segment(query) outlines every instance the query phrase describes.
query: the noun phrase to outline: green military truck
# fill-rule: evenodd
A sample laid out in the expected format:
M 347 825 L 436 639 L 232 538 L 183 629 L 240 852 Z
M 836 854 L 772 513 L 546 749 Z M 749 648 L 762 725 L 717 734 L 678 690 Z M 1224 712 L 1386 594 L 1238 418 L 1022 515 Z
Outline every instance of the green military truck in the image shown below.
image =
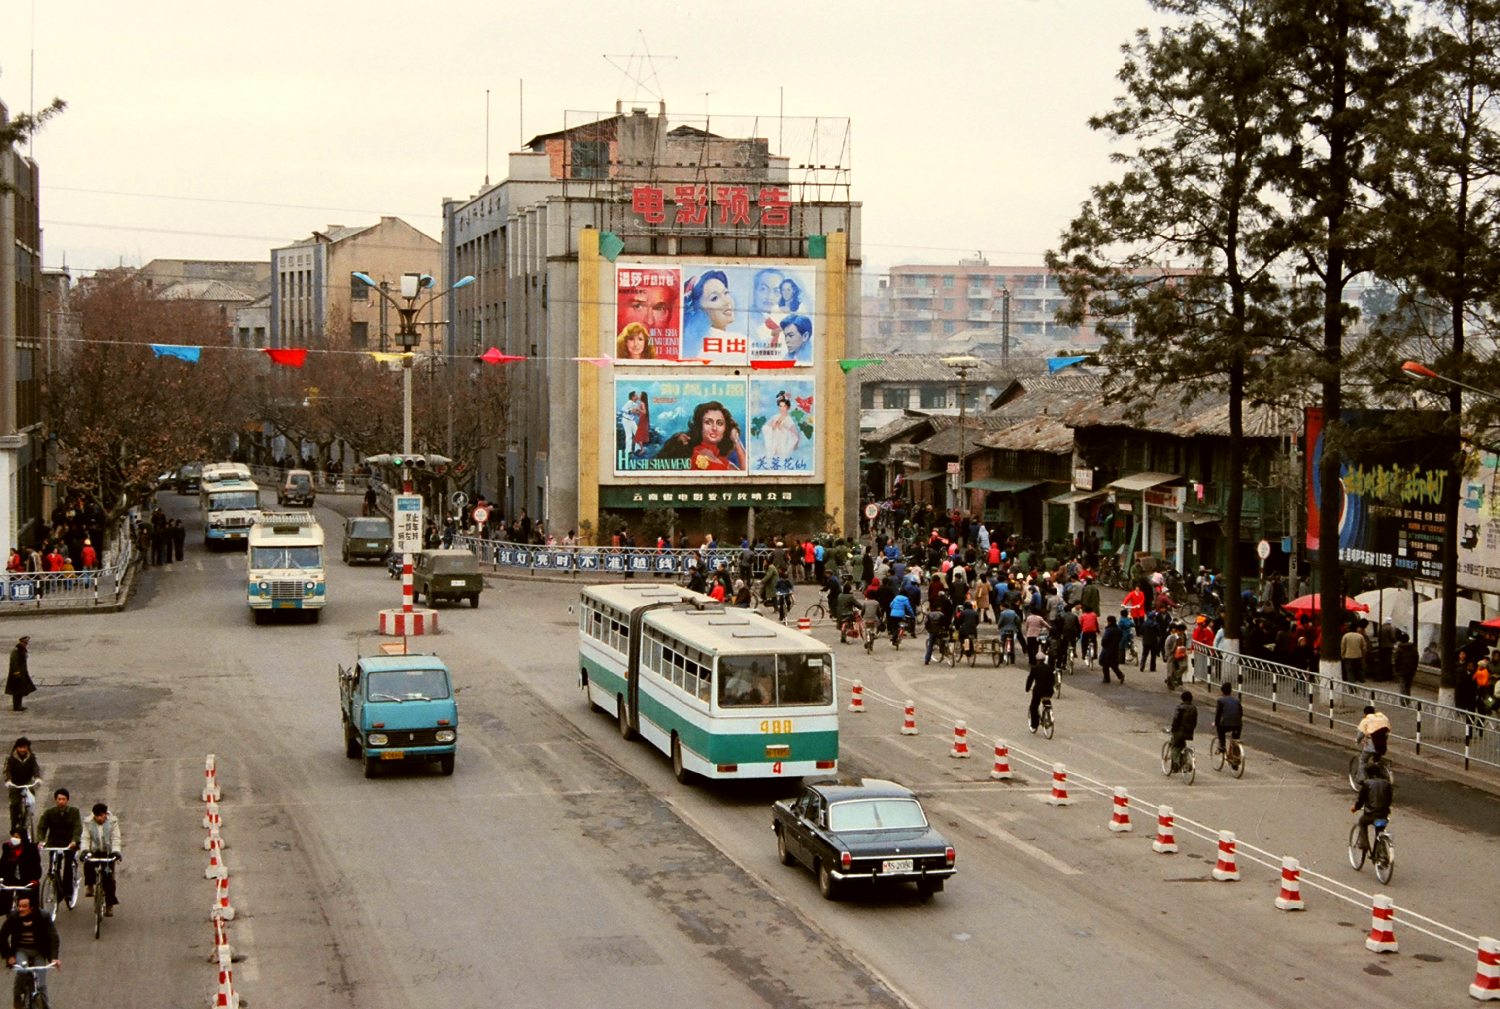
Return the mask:
M 458 712 L 450 672 L 441 659 L 432 654 L 383 654 L 359 657 L 351 668 L 338 667 L 342 727 L 347 758 L 362 760 L 365 777 L 374 777 L 380 765 L 436 761 L 443 775 L 453 774 L 458 736 Z

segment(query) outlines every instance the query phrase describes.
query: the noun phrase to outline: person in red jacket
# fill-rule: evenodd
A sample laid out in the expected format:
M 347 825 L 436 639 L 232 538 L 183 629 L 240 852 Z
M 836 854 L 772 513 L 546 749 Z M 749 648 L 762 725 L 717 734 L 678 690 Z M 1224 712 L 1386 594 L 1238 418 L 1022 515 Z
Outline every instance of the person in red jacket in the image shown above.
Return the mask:
M 1139 587 L 1132 587 L 1123 598 L 1122 605 L 1128 609 L 1132 619 L 1138 622 L 1144 618 L 1146 612 L 1145 603 L 1145 595 Z
M 1196 619 L 1195 627 L 1192 634 L 1193 652 L 1194 678 L 1207 682 L 1208 653 L 1204 649 L 1213 647 L 1216 635 L 1206 616 L 1200 614 Z

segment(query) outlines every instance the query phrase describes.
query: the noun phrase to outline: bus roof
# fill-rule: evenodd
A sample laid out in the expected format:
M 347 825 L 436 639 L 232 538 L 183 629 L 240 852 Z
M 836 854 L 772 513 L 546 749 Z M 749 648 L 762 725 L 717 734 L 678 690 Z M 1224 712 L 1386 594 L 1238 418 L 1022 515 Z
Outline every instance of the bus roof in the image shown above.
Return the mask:
M 827 645 L 803 632 L 790 628 L 753 611 L 736 607 L 723 608 L 715 604 L 710 608 L 680 606 L 653 611 L 644 618 L 646 624 L 705 651 L 719 654 L 748 652 L 753 653 L 787 652 L 804 653 L 826 653 L 829 649 Z
M 203 465 L 200 475 L 200 481 L 210 483 L 228 480 L 250 480 L 251 473 L 247 465 L 241 463 L 222 462 Z
M 674 602 L 687 602 L 696 600 L 705 603 L 714 603 L 711 598 L 670 582 L 651 582 L 647 581 L 603 584 L 584 587 L 583 594 L 587 597 L 631 613 L 643 606 Z
M 324 531 L 310 512 L 262 512 L 257 517 L 249 532 L 249 542 L 251 546 L 268 544 L 289 545 L 322 545 L 325 540 Z
M 258 491 L 259 487 L 252 481 L 240 479 L 232 479 L 204 485 L 203 492 L 210 495 L 226 492 Z

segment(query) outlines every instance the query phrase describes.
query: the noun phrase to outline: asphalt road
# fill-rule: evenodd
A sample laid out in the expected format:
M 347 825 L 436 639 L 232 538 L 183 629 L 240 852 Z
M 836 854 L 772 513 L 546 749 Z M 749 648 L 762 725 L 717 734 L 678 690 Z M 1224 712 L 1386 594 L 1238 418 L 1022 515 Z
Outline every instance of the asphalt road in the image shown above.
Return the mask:
M 1179 1006 L 1408 1005 L 1466 1001 L 1474 955 L 1397 923 L 1401 953 L 1382 957 L 1364 950 L 1374 878 L 1343 861 L 1351 795 L 1338 779 L 1347 752 L 1293 733 L 1251 726 L 1249 771 L 1237 782 L 1202 763 L 1193 787 L 1163 780 L 1155 763 L 1170 699 L 1157 680 L 1103 688 L 1073 677 L 1058 704 L 1059 735 L 1049 742 L 1026 733 L 1019 671 L 922 667 L 918 651 L 838 649 L 841 680 L 858 677 L 880 698 L 917 700 L 921 735 L 899 736 L 899 711 L 873 698 L 867 715 L 843 717 L 844 770 L 893 778 L 915 787 L 959 851 L 959 875 L 928 905 L 903 890 L 823 902 L 809 873 L 779 866 L 769 828 L 769 802 L 796 789 L 793 782 L 679 787 L 663 755 L 617 738 L 611 718 L 589 712 L 578 690 L 572 587 L 492 579 L 478 610 L 445 606 L 436 646 L 460 684 L 461 744 L 455 776 L 415 770 L 367 781 L 341 751 L 335 668 L 373 649 L 375 610 L 399 602 L 399 587 L 377 566 L 349 570 L 337 562 L 339 518 L 319 506 L 330 541 L 330 606 L 320 623 L 254 626 L 243 600 L 243 554 L 204 552 L 190 499 L 164 496 L 163 503 L 190 526 L 185 562 L 146 573 L 126 613 L 7 621 L 3 631 L 33 634 L 32 672 L 42 688 L 12 727 L 33 737 L 50 785 L 68 784 L 80 806 L 103 796 L 122 816 L 127 852 L 120 913 L 95 943 L 81 911 L 62 912 L 63 969 L 53 982 L 57 1003 L 201 1007 L 214 992 L 199 794 L 204 753 L 219 755 L 240 989 L 249 1006 L 684 1006 Z M 1493 933 L 1499 924 L 1486 856 L 1499 829 L 1494 798 L 1403 771 L 1398 783 L 1398 872 L 1388 889 L 1399 905 L 1468 933 Z M 1133 833 L 1109 833 L 1110 801 L 1075 784 L 1073 807 L 1045 805 L 1051 760 L 1097 781 L 1279 854 L 1356 891 L 1347 902 L 1304 886 L 1307 912 L 1276 912 L 1277 873 L 1241 857 L 1241 882 L 1212 882 L 1213 846 L 1179 825 L 1180 855 L 1153 854 L 1149 809 L 1135 808 Z M 1018 780 L 990 782 L 989 748 L 998 732 L 1011 742 Z M 968 720 L 975 758 L 948 758 L 952 718 Z

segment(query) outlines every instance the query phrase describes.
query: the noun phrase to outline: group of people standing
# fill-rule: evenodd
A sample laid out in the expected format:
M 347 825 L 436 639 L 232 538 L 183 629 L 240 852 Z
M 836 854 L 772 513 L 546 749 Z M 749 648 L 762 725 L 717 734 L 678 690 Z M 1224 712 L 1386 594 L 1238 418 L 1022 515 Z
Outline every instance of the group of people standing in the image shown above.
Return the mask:
M 186 532 L 181 519 L 168 519 L 159 508 L 153 508 L 149 520 L 136 523 L 134 531 L 138 553 L 143 567 L 160 566 L 184 560 Z

